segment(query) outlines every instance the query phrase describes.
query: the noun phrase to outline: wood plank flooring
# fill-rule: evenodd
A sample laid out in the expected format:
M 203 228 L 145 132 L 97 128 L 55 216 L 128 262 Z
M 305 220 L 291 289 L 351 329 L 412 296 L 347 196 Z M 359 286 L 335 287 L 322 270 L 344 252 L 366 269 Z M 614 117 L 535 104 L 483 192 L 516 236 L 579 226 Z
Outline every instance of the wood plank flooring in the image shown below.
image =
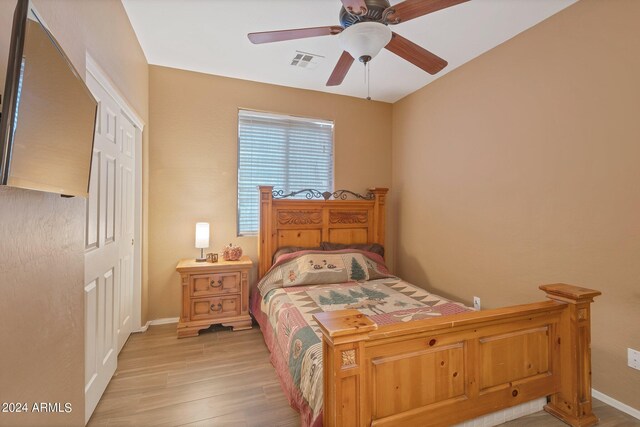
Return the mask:
M 119 356 L 117 370 L 89 422 L 88 426 L 227 426 L 231 427 L 268 426 L 299 426 L 299 414 L 290 407 L 281 389 L 276 373 L 269 360 L 269 354 L 257 325 L 252 330 L 232 332 L 228 329 L 216 326 L 192 338 L 176 339 L 176 324 L 151 326 L 146 333 L 132 335 Z M 640 427 L 640 421 L 600 402 L 595 401 L 594 409 L 602 427 Z M 548 414 L 542 412 L 504 424 L 510 427 L 566 427 L 563 423 Z

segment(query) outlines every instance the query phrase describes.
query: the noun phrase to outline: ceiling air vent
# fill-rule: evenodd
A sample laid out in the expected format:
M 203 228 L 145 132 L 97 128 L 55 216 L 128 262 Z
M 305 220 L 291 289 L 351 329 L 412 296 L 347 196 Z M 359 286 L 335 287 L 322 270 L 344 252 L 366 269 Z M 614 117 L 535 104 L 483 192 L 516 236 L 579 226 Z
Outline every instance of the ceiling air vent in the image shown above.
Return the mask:
M 324 56 L 319 55 L 300 51 L 296 51 L 295 55 L 291 62 L 291 65 L 297 67 L 309 69 L 315 69 L 318 65 L 321 59 L 324 59 Z

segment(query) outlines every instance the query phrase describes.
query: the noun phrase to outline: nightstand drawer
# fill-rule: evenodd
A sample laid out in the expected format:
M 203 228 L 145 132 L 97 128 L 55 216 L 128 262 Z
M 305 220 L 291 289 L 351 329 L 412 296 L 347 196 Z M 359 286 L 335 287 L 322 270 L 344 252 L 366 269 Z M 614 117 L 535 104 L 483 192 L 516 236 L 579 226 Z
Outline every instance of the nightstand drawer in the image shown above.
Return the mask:
M 213 319 L 219 317 L 239 316 L 241 308 L 240 295 L 232 295 L 226 296 L 195 299 L 191 301 L 191 320 L 196 320 Z
M 240 289 L 241 279 L 240 272 L 229 272 L 227 273 L 210 274 L 200 275 L 191 275 L 190 282 L 191 297 L 195 297 L 234 293 L 239 293 Z

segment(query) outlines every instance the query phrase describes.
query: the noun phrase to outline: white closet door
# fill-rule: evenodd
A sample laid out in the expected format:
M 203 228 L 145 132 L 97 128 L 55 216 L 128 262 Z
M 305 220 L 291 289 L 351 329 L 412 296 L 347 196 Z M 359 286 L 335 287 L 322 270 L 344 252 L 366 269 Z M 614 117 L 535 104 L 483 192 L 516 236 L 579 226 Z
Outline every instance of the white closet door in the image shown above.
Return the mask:
M 121 144 L 120 161 L 118 171 L 120 185 L 118 199 L 120 205 L 119 250 L 120 283 L 119 292 L 119 314 L 116 328 L 118 352 L 121 350 L 133 329 L 133 304 L 134 270 L 133 262 L 134 258 L 134 238 L 135 232 L 134 222 L 135 200 L 135 145 L 136 131 L 135 127 L 127 117 L 121 114 L 118 127 Z
M 121 108 L 114 98 L 88 73 L 87 85 L 98 102 L 98 110 L 89 195 L 87 206 L 85 241 L 85 420 L 89 419 L 116 369 L 118 354 L 132 330 L 134 205 L 135 198 L 134 177 L 135 129 L 132 124 L 121 112 Z

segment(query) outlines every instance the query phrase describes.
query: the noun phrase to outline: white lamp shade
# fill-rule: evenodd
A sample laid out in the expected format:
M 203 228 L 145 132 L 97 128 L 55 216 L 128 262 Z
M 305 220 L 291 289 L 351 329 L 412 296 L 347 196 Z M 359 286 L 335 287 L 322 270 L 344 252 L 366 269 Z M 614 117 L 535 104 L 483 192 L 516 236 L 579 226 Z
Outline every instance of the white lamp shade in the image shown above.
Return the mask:
M 362 22 L 350 26 L 340 33 L 339 40 L 343 50 L 347 51 L 355 59 L 359 59 L 363 56 L 375 57 L 390 41 L 392 37 L 392 30 L 385 25 L 377 22 Z
M 195 247 L 203 249 L 209 247 L 209 242 L 210 232 L 209 223 L 201 222 L 196 223 L 195 243 Z

